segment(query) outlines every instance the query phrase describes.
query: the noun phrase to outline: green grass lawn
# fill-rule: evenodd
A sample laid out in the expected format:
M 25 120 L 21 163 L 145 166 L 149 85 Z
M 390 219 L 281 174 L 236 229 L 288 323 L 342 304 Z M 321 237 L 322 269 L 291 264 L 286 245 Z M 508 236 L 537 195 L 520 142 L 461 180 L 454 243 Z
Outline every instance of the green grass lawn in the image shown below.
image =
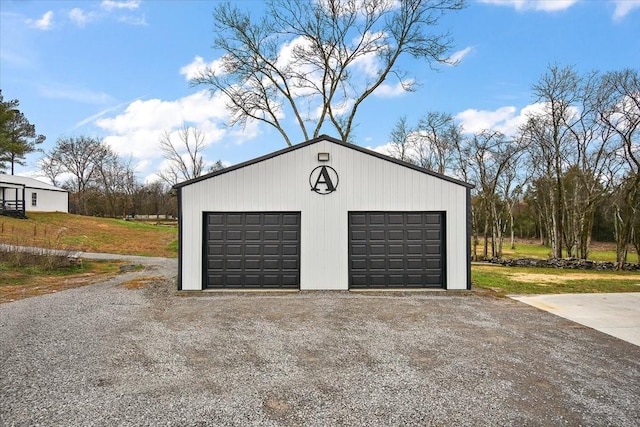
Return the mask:
M 597 293 L 620 292 L 640 292 L 640 272 L 616 271 L 572 270 L 565 269 L 524 267 L 507 267 L 495 265 L 481 265 L 473 264 L 472 269 L 472 282 L 474 286 L 492 291 L 499 295 L 514 294 L 545 294 L 568 293 Z

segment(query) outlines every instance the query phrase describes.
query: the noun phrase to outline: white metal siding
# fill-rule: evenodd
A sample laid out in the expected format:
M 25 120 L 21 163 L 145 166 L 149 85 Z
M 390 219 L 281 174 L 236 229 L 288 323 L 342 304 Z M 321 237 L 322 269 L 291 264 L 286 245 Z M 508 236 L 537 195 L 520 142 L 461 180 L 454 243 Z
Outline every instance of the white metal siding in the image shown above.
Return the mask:
M 320 141 L 302 148 L 226 173 L 182 187 L 182 290 L 202 290 L 203 211 L 301 211 L 301 290 L 348 290 L 348 211 L 446 211 L 446 280 L 448 289 L 467 289 L 466 187 L 408 168 L 329 141 Z M 309 187 L 309 173 L 321 163 L 333 167 L 340 177 L 337 191 L 327 195 L 316 194 Z M 329 152 L 332 159 L 328 162 L 317 162 L 317 152 Z
M 26 187 L 25 192 L 25 207 L 27 212 L 53 212 L 57 211 L 62 212 L 68 212 L 68 193 L 61 191 L 53 191 L 42 189 L 35 189 Z M 32 193 L 37 193 L 37 206 L 32 206 Z

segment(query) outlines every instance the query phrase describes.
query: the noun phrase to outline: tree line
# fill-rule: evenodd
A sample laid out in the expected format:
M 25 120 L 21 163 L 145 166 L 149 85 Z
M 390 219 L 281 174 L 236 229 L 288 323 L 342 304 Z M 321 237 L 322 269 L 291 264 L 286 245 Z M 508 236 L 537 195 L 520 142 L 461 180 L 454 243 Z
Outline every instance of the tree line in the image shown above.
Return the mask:
M 438 172 L 450 174 L 475 185 L 472 201 L 473 241 L 473 258 L 501 257 L 506 239 L 513 247 L 515 235 L 538 238 L 549 247 L 551 258 L 572 257 L 587 259 L 592 239 L 596 231 L 601 238 L 615 240 L 618 266 L 624 264 L 631 244 L 640 254 L 640 79 L 638 70 L 628 69 L 603 73 L 595 72 L 580 74 L 571 67 L 551 66 L 531 88 L 536 104 L 514 135 L 507 135 L 494 129 L 487 129 L 468 134 L 448 113 L 428 112 L 413 126 L 403 117 L 399 119 L 390 135 L 389 155 Z
M 179 182 L 195 178 L 223 167 L 220 160 L 208 166 L 202 154 L 205 136 L 199 129 L 185 125 L 173 134 L 168 131 L 163 132 L 159 141 L 159 147 L 166 162 L 166 167 L 156 172 L 156 179 L 151 182 L 141 182 L 136 175 L 134 161 L 130 158 L 123 158 L 101 139 L 84 136 L 59 138 L 53 148 L 40 159 L 39 166 L 43 174 L 55 185 L 59 185 L 70 191 L 70 211 L 77 214 L 116 217 L 121 217 L 139 214 L 144 215 L 156 215 L 177 216 L 177 204 L 172 187 Z

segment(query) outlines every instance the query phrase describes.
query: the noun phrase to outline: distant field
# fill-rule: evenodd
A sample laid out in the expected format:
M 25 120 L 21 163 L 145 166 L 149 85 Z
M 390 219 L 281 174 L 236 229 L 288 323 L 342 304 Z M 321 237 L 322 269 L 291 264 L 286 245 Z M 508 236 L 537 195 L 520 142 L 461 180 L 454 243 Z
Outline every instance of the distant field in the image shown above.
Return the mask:
M 139 222 L 116 219 L 91 217 L 61 213 L 29 213 L 26 220 L 0 216 L 0 243 L 28 246 L 32 246 L 90 252 L 99 252 L 148 256 L 171 257 L 177 256 L 177 223 L 158 225 L 152 222 Z

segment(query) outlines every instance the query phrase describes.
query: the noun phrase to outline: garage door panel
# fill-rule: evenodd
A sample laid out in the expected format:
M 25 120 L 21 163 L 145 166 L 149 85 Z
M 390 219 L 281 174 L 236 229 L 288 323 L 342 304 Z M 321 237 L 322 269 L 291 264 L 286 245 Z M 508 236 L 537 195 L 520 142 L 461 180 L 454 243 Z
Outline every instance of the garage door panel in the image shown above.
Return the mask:
M 265 258 L 263 261 L 263 266 L 264 270 L 280 270 L 282 267 L 280 258 Z
M 379 244 L 370 244 L 369 247 L 369 255 L 384 255 L 386 251 L 386 249 L 385 245 Z
M 404 230 L 402 229 L 391 229 L 389 230 L 388 231 L 388 240 L 391 241 L 396 242 L 400 242 L 404 241 Z
M 440 254 L 441 252 L 441 246 L 439 245 L 438 245 L 429 244 L 425 245 L 425 253 L 428 254 Z
M 406 224 L 409 225 L 422 225 L 423 221 L 423 216 L 425 215 L 419 214 L 407 214 L 406 217 Z
M 226 255 L 242 255 L 242 245 L 236 244 L 227 244 L 226 247 Z
M 297 245 L 285 244 L 286 245 L 282 245 L 282 254 L 286 256 L 294 256 L 298 254 L 298 247 Z
M 403 244 L 395 245 L 397 244 L 389 244 L 388 247 L 388 254 L 391 255 L 402 255 L 405 253 L 404 246 Z
M 300 220 L 300 216 L 297 214 L 284 214 L 283 217 L 282 223 L 286 226 L 298 226 L 300 223 L 299 218 Z
M 244 217 L 240 214 L 229 214 L 226 219 L 226 225 L 229 226 L 238 225 L 242 225 L 243 223 L 242 218 Z
M 404 215 L 400 214 L 388 214 L 387 217 L 387 224 L 392 225 L 396 224 L 399 225 L 403 225 L 404 223 Z
M 266 256 L 275 256 L 280 255 L 281 246 L 276 244 L 265 244 L 263 247 L 263 254 Z
M 410 241 L 417 241 L 422 242 L 423 238 L 423 230 L 421 229 L 408 229 L 406 233 L 406 239 Z
M 227 230 L 226 235 L 226 240 L 229 241 L 242 241 L 243 238 L 241 230 Z
M 207 219 L 207 224 L 212 225 L 223 225 L 224 223 L 224 215 L 220 214 L 210 214 Z
M 425 223 L 428 224 L 441 224 L 442 215 L 440 214 L 427 214 L 429 215 L 425 215 Z
M 406 254 L 413 255 L 422 255 L 423 253 L 423 248 L 422 244 L 407 244 L 406 247 Z
M 407 258 L 406 269 L 409 270 L 423 270 L 424 268 L 423 258 L 409 258 L 408 260 Z
M 235 213 L 208 213 L 205 217 L 206 228 L 204 235 L 208 240 L 205 245 L 206 257 L 204 277 L 206 281 L 205 286 L 211 288 L 299 288 L 300 272 L 300 213 L 259 212 Z
M 216 244 L 214 245 L 210 245 L 208 246 L 208 250 L 209 254 L 216 255 L 222 255 L 224 251 L 224 247 L 225 246 Z
M 366 223 L 366 216 L 363 214 L 351 214 L 349 218 L 350 224 L 351 225 L 365 225 Z
M 424 283 L 424 276 L 421 274 L 407 274 L 406 277 L 406 284 L 409 285 L 419 285 L 423 283 Z
M 384 225 L 385 223 L 385 215 L 383 214 L 373 214 L 369 216 L 369 222 L 368 220 L 369 225 Z
M 357 241 L 366 241 L 366 231 L 362 230 L 357 230 L 359 231 L 352 231 L 351 234 L 351 240 L 352 242 Z
M 297 230 L 284 230 L 282 234 L 282 240 L 285 242 L 298 242 L 299 240 L 299 234 Z
M 385 271 L 386 269 L 386 259 L 370 259 L 369 264 L 369 269 L 372 270 L 378 270 Z
M 426 269 L 431 270 L 441 270 L 442 268 L 441 261 L 438 257 L 438 259 L 426 259 L 425 261 L 425 265 Z
M 299 287 L 299 275 L 295 274 L 285 274 L 283 275 L 282 276 L 282 286 L 285 287 Z
M 242 268 L 243 266 L 245 270 L 261 270 L 262 268 L 262 263 L 260 259 L 246 259 L 244 263 L 244 266 L 241 265 Z
M 261 241 L 262 238 L 261 233 L 259 230 L 246 230 L 245 233 L 245 240 L 247 241 L 256 242 Z
M 369 240 L 372 241 L 386 241 L 385 230 L 383 229 L 380 230 L 373 230 L 369 232 Z
M 367 275 L 363 274 L 352 274 L 351 277 L 351 286 L 354 287 L 367 287 Z
M 264 240 L 267 241 L 279 241 L 281 240 L 281 236 L 279 231 L 271 230 L 273 231 L 264 231 Z
M 218 230 L 214 231 L 210 231 L 208 234 L 208 238 L 209 242 L 213 242 L 222 241 L 224 240 L 224 232 L 221 230 Z
M 272 225 L 280 225 L 281 223 L 281 215 L 275 214 L 265 214 L 264 217 L 264 224 L 265 226 Z
M 283 259 L 282 262 L 282 270 L 287 271 L 298 271 L 299 269 L 299 263 L 298 259 Z
M 405 278 L 403 274 L 389 274 L 386 278 L 385 285 L 389 287 L 400 287 L 404 285 L 405 283 Z
M 207 266 L 208 270 L 215 270 L 219 271 L 224 269 L 224 263 L 222 259 L 209 259 L 207 263 Z
M 440 212 L 351 212 L 349 216 L 349 279 L 351 288 L 422 287 L 444 287 L 444 273 L 443 269 L 444 249 L 443 235 L 444 214 Z
M 226 259 L 225 268 L 227 270 L 233 270 L 237 271 L 242 269 L 243 266 L 242 259 L 238 258 L 228 258 Z
M 367 246 L 365 245 L 361 245 L 355 244 L 351 246 L 352 251 L 352 255 L 360 256 L 368 254 L 367 253 Z
M 377 287 L 382 287 L 386 286 L 387 283 L 387 279 L 385 274 L 371 274 L 369 275 L 369 279 L 371 282 L 372 286 Z
M 439 229 L 435 229 L 437 230 L 425 230 L 425 236 L 426 240 L 432 240 L 439 241 L 441 238 L 441 234 Z
M 259 214 L 246 214 L 245 217 L 245 224 L 248 225 L 261 225 L 261 215 Z
M 404 258 L 390 258 L 388 262 L 388 268 L 391 270 L 403 270 L 405 267 L 405 262 Z
M 367 269 L 367 262 L 366 258 L 353 259 L 352 257 L 350 265 L 351 266 L 351 270 L 355 271 L 359 270 L 364 271 Z

